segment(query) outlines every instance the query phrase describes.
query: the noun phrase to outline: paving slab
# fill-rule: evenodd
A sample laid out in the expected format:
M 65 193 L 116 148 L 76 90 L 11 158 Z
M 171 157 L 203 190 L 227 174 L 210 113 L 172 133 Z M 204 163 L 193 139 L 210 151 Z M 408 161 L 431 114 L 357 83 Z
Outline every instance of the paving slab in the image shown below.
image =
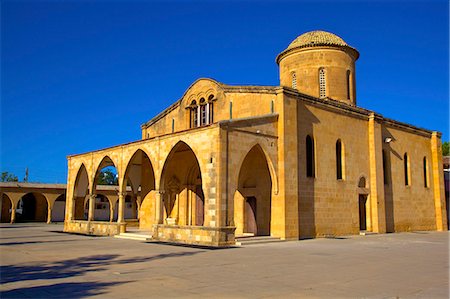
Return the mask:
M 316 239 L 262 244 L 225 249 L 208 249 L 104 237 L 93 237 L 63 233 L 61 224 L 26 223 L 26 224 L 0 224 L 1 298 L 169 298 L 278 298 L 282 297 L 329 298 L 449 298 L 449 232 L 420 232 L 351 236 L 333 239 Z

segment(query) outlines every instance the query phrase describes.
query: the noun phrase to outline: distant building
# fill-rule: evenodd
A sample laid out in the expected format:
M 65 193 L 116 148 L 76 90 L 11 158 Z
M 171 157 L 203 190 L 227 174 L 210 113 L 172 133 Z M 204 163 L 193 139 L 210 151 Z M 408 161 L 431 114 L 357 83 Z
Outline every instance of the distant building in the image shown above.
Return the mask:
M 139 227 L 152 231 L 154 240 L 218 246 L 234 245 L 236 237 L 252 235 L 294 240 L 321 236 L 357 234 L 363 231 L 378 233 L 420 230 L 443 230 L 447 228 L 441 148 L 441 134 L 386 118 L 374 112 L 357 106 L 355 65 L 360 53 L 338 36 L 325 31 L 312 31 L 299 36 L 276 57 L 280 78 L 280 86 L 231 86 L 209 79 L 199 79 L 190 86 L 179 100 L 142 126 L 142 140 L 92 152 L 69 156 L 65 231 L 99 234 L 117 234 L 126 230 L 125 201 L 127 185 L 132 189 L 133 199 L 139 207 Z M 118 176 L 118 222 L 96 222 L 95 207 L 97 190 L 96 177 L 105 166 L 115 166 Z M 89 197 L 89 213 L 85 218 L 84 205 Z
M 65 217 L 66 195 L 66 184 L 50 184 L 36 183 L 14 182 L 0 182 L 0 222 L 4 223 L 27 222 L 63 222 Z M 118 198 L 117 194 L 118 186 L 110 186 L 100 185 L 98 188 L 98 193 L 96 197 L 94 211 L 96 218 L 101 221 L 117 221 L 117 209 L 113 209 L 116 205 Z M 130 219 L 129 224 L 132 225 L 137 221 L 137 207 L 132 204 L 136 202 L 131 199 L 131 190 L 129 187 L 125 200 L 126 204 L 125 211 L 125 215 Z M 81 212 L 87 216 L 88 211 L 87 198 Z

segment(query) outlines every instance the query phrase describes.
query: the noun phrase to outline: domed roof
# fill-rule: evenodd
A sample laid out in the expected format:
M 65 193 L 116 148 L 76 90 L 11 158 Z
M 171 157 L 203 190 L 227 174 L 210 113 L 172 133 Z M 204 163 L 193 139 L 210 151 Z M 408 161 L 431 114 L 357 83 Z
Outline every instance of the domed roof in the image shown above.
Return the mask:
M 287 49 L 299 47 L 312 46 L 328 45 L 345 46 L 349 46 L 343 39 L 336 35 L 332 33 L 324 31 L 316 30 L 318 31 L 313 31 L 305 33 L 299 36 L 289 45 Z
M 336 35 L 332 33 L 320 30 L 313 31 L 307 32 L 299 36 L 291 42 L 287 48 L 283 52 L 278 55 L 276 59 L 277 63 L 279 63 L 280 59 L 290 52 L 294 49 L 324 46 L 339 47 L 348 50 L 353 53 L 356 59 L 360 56 L 357 50 L 347 44 L 343 39 Z

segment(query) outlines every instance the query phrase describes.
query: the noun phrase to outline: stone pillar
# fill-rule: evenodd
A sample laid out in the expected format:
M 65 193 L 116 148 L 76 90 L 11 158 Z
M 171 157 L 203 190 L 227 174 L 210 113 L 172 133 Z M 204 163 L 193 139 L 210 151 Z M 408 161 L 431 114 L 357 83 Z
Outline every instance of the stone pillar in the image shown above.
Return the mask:
M 118 200 L 119 205 L 118 206 L 118 217 L 117 221 L 118 223 L 122 223 L 125 222 L 124 216 L 125 208 L 125 199 L 126 193 L 124 192 L 119 192 L 118 195 L 119 199 Z
M 238 191 L 236 191 L 234 197 L 234 224 L 236 228 L 235 233 L 237 235 L 242 235 L 244 232 L 245 212 L 245 199 L 243 195 Z
M 436 220 L 436 230 L 441 231 L 446 230 L 448 220 L 446 216 L 445 197 L 443 173 L 442 154 L 442 148 L 440 136 L 439 132 L 433 132 L 431 138 L 431 148 L 432 158 L 431 156 L 432 168 L 431 166 L 433 182 L 432 180 L 434 195 L 435 214 Z
M 91 194 L 89 195 L 88 212 L 88 221 L 94 221 L 95 204 L 96 196 L 95 194 Z
M 164 192 L 165 191 L 155 190 L 156 191 L 155 196 L 155 210 L 156 208 L 155 215 L 155 224 L 162 224 L 163 222 L 163 215 L 162 211 L 163 205 L 162 200 Z
M 298 101 L 284 93 L 279 93 L 276 102 L 277 106 L 276 109 L 279 113 L 278 130 L 278 163 L 279 191 L 277 195 L 272 190 L 271 229 L 271 235 L 286 240 L 299 240 L 299 235 L 298 191 L 298 173 L 294 173 L 298 171 L 298 156 L 291 153 L 298 153 L 298 124 L 297 105 Z
M 370 203 L 371 227 L 373 232 L 380 233 L 386 233 L 386 217 L 384 191 L 382 147 L 383 147 L 383 138 L 381 130 L 381 124 L 377 121 L 374 113 L 370 113 L 368 124 L 369 148 L 369 164 L 370 170 L 369 174 L 370 180 Z
M 10 222 L 11 224 L 15 223 L 16 219 L 16 205 L 15 207 L 14 203 L 12 203 L 11 210 L 11 217 Z
M 52 221 L 52 206 L 51 208 L 50 204 L 48 204 L 48 209 L 47 220 L 47 224 L 50 224 Z
M 113 222 L 114 216 L 114 206 L 111 201 L 109 201 L 110 215 L 110 222 Z

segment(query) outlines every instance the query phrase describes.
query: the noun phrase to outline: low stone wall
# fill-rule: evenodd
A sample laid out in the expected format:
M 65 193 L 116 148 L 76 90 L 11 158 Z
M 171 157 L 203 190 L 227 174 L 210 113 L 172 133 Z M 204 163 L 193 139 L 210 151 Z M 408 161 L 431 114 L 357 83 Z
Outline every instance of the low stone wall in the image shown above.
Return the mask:
M 153 225 L 153 239 L 160 241 L 196 245 L 220 247 L 235 246 L 235 237 L 234 235 L 235 227 L 213 227 L 193 226 L 189 226 L 167 225 L 159 224 L 157 225 Z
M 64 226 L 64 232 L 76 233 L 89 235 L 102 236 L 111 236 L 119 234 L 122 232 L 125 232 L 127 223 L 108 222 L 94 221 L 74 220 L 72 221 L 65 221 Z

